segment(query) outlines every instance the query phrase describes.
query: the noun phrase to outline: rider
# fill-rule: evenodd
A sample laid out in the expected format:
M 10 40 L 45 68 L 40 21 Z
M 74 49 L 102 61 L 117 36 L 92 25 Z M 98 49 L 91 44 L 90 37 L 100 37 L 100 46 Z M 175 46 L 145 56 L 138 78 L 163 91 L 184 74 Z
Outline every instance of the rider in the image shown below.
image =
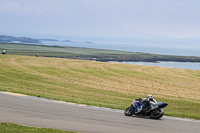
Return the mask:
M 141 113 L 139 112 L 143 111 L 141 110 L 150 105 L 150 102 L 154 102 L 156 105 L 157 102 L 150 93 L 149 95 L 148 93 L 147 98 L 145 98 L 141 99 L 141 98 L 135 100 L 141 102 L 142 104 L 142 106 L 138 107 L 136 112 L 134 113 L 136 114 Z
M 156 104 L 157 104 L 157 102 L 150 93 L 149 95 L 148 93 L 147 98 L 144 98 L 147 99 L 148 99 Z M 144 100 L 144 99 L 143 99 L 143 100 Z

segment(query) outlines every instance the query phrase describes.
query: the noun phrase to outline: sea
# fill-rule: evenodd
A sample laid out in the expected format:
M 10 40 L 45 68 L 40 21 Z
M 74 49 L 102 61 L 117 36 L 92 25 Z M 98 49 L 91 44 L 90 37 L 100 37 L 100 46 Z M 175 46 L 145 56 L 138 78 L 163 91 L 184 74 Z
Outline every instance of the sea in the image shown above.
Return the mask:
M 53 45 L 62 46 L 78 47 L 87 48 L 102 49 L 113 50 L 123 51 L 134 52 L 139 52 L 155 54 L 169 55 L 188 56 L 196 56 L 200 57 L 200 45 L 196 44 L 192 45 L 184 44 L 164 44 L 162 45 L 158 43 L 133 43 L 113 42 L 98 42 L 78 41 L 71 41 L 67 42 L 59 41 L 42 41 L 43 46 L 44 45 L 46 45 L 55 46 Z M 187 69 L 196 70 L 200 70 L 200 63 L 188 62 L 174 62 L 163 61 L 155 63 L 149 62 L 120 62 L 118 63 L 134 64 L 139 65 L 156 66 L 163 67 L 176 68 Z

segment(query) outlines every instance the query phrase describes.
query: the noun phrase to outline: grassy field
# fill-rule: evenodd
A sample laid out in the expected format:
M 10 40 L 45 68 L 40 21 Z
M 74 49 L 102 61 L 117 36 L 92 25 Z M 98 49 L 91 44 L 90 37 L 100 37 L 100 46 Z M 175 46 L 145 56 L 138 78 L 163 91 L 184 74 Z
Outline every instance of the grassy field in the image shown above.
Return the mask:
M 0 50 L 7 50 L 7 54 L 20 55 L 35 56 L 37 52 L 41 57 L 52 57 L 65 58 L 76 59 L 87 60 L 108 61 L 147 61 L 151 62 L 162 61 L 169 61 L 196 62 L 200 62 L 200 57 L 188 56 L 181 56 L 165 55 L 161 55 L 145 53 L 135 52 L 115 51 L 112 50 L 94 49 L 87 48 L 69 47 L 52 46 L 38 45 L 16 44 L 8 43 L 0 43 Z
M 0 132 L 3 133 L 76 133 L 74 132 L 62 131 L 53 129 L 41 128 L 31 127 L 23 126 L 15 124 L 7 123 L 0 123 Z
M 152 94 L 159 101 L 163 101 L 169 104 L 165 109 L 165 115 L 200 119 L 200 71 L 196 70 L 178 69 L 135 65 L 99 62 L 95 61 L 88 61 L 56 58 L 23 56 L 11 55 L 0 55 L 0 91 L 8 91 L 20 93 L 53 99 L 77 103 L 107 107 L 120 109 L 124 109 L 129 106 L 134 99 L 140 97 L 146 97 L 147 94 Z

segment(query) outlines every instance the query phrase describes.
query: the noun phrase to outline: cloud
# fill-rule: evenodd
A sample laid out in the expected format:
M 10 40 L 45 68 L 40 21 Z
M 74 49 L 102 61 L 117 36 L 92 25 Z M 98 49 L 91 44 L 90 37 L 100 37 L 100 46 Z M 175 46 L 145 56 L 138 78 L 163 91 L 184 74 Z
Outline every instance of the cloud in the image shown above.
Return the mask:
M 10 30 L 4 27 L 8 27 L 13 30 L 25 29 L 29 29 L 29 32 L 34 31 L 37 29 L 44 33 L 47 32 L 52 32 L 66 34 L 72 33 L 77 34 L 84 34 L 93 35 L 95 34 L 102 35 L 123 36 L 131 36 L 146 32 L 171 36 L 179 37 L 196 36 L 200 36 L 200 28 L 199 24 L 200 20 L 200 1 L 198 0 L 135 0 L 0 0 L 0 11 L 1 25 L 0 30 Z
M 30 14 L 30 15 L 34 14 L 38 15 L 43 14 L 60 13 L 65 12 L 64 8 L 63 6 L 65 5 L 60 4 L 59 0 L 58 1 L 52 0 L 32 0 L 34 1 L 28 0 L 19 0 L 21 1 L 15 0 L 2 0 L 0 6 L 0 11 L 5 13 L 9 13 L 18 14 L 16 13 L 23 14 Z
M 31 2 L 29 3 L 23 3 L 22 1 L 20 2 L 13 0 L 14 1 L 9 0 L 7 1 L 3 1 L 0 6 L 0 11 L 3 12 L 11 14 L 28 14 L 33 13 L 40 14 L 44 12 L 39 8 L 39 7 L 34 4 L 31 4 Z
M 16 11 L 20 10 L 20 6 L 21 7 L 19 3 L 12 1 L 1 1 L 0 7 L 0 11 L 3 12 L 9 12 Z

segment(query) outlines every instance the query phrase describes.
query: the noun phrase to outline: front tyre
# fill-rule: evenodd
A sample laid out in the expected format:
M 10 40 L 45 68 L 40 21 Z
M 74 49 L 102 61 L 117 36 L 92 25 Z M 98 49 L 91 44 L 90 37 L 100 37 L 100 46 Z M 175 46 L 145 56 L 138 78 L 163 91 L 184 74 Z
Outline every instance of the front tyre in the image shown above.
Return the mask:
M 153 110 L 150 114 L 150 118 L 155 119 L 159 119 L 164 115 L 164 111 L 161 109 L 160 108 Z
M 131 106 L 127 108 L 124 112 L 125 115 L 128 116 L 132 116 L 134 113 L 135 107 L 131 105 Z

